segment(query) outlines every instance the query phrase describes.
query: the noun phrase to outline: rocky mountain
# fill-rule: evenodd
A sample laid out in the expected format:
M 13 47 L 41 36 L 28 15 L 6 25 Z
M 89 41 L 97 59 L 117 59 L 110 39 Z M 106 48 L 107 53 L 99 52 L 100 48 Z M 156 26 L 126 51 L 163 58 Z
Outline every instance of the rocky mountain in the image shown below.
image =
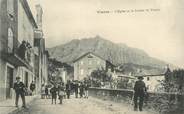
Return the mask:
M 162 68 L 168 63 L 162 61 L 155 58 L 150 57 L 149 55 L 142 50 L 135 48 L 130 47 L 125 44 L 117 44 L 110 41 L 106 40 L 99 36 L 97 36 L 93 38 L 88 38 L 79 40 L 75 39 L 65 44 L 59 45 L 55 47 L 51 48 L 48 49 L 50 56 L 55 58 L 60 61 L 69 63 L 73 63 L 71 62 L 85 53 L 90 52 L 92 52 L 100 56 L 116 65 L 121 65 L 127 63 L 131 63 L 139 65 L 155 67 Z

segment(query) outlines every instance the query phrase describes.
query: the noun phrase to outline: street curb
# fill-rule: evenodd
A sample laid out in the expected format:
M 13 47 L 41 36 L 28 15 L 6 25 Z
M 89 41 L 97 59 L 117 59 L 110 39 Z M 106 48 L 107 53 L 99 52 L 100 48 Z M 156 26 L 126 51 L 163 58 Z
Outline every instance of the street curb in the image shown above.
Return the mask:
M 28 109 L 30 108 L 21 108 L 23 107 L 19 108 L 18 108 L 8 113 L 9 114 L 21 114 L 21 112 L 26 111 L 30 110 Z M 27 103 L 27 106 L 30 107 L 29 106 L 32 102 L 36 100 L 37 97 L 38 99 L 38 95 L 36 96 L 35 96 L 32 100 Z

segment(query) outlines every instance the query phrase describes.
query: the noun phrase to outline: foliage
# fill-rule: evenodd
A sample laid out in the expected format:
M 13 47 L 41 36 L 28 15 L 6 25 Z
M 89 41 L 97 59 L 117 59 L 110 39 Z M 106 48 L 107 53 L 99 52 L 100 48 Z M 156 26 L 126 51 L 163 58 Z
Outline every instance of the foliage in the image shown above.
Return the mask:
M 107 74 L 107 71 L 106 70 L 102 68 L 103 69 L 99 69 L 95 70 L 92 72 L 90 77 L 92 85 L 96 87 L 99 87 L 103 85 L 101 84 L 104 84 L 106 82 L 112 82 L 112 76 Z
M 179 98 L 175 96 L 178 95 L 178 96 L 182 93 L 184 92 L 184 70 L 182 69 L 178 69 L 176 70 L 171 71 L 173 72 L 166 73 L 166 77 L 165 77 L 166 79 L 162 81 L 161 82 L 161 83 L 168 95 L 168 97 L 164 96 L 156 96 L 153 102 L 155 102 L 155 105 L 151 106 L 154 108 L 158 110 L 159 110 L 160 113 L 165 113 L 163 112 L 167 113 L 183 109 L 182 105 L 175 105 L 178 104 L 182 104 L 182 101 L 180 100 L 176 100 Z
M 133 84 L 136 82 L 132 81 L 130 83 L 129 79 L 125 78 L 120 78 L 122 79 L 117 80 L 117 88 L 120 89 L 133 89 Z
M 177 69 L 179 70 L 174 70 L 166 75 L 166 80 L 163 81 L 162 84 L 164 87 L 166 92 L 184 92 L 184 70 L 182 69 Z
M 60 71 L 58 70 L 60 69 L 57 69 L 62 67 L 62 63 L 58 61 L 55 59 L 50 58 L 49 60 L 48 69 L 49 82 L 52 84 L 58 84 L 63 82 L 62 78 L 60 77 L 59 76 Z

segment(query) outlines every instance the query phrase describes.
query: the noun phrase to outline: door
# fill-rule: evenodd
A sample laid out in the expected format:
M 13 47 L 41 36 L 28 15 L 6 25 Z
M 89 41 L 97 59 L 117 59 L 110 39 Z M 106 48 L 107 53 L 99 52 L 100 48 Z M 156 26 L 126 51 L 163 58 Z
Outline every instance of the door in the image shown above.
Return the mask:
M 12 87 L 13 89 L 13 68 L 7 66 L 7 75 L 6 88 L 6 98 L 8 99 L 12 97 L 11 92 Z
M 25 76 L 24 81 L 26 88 L 28 88 L 28 72 L 25 72 Z

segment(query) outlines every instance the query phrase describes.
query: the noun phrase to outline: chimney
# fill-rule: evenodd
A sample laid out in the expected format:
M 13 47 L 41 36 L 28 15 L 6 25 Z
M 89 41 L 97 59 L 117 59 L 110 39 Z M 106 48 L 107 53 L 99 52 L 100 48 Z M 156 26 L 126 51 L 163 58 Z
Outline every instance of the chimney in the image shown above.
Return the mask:
M 36 7 L 37 14 L 36 15 L 36 21 L 38 26 L 38 30 L 42 31 L 42 18 L 43 12 L 42 8 L 40 4 L 37 4 Z

